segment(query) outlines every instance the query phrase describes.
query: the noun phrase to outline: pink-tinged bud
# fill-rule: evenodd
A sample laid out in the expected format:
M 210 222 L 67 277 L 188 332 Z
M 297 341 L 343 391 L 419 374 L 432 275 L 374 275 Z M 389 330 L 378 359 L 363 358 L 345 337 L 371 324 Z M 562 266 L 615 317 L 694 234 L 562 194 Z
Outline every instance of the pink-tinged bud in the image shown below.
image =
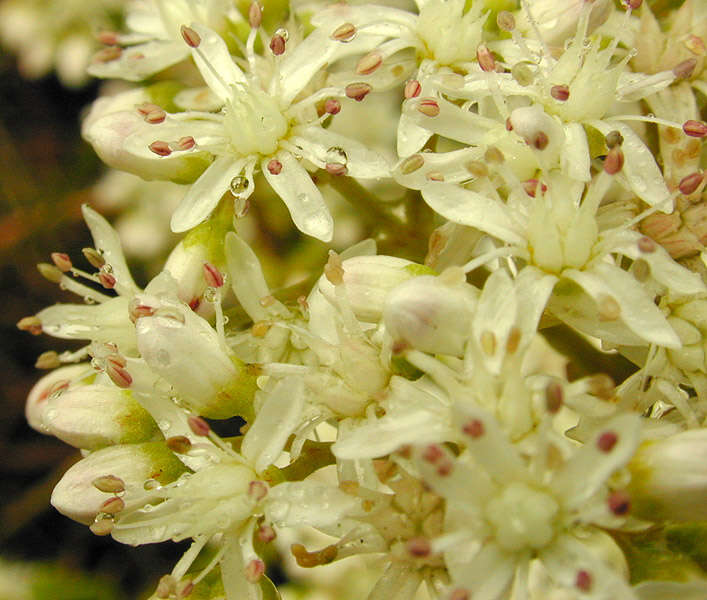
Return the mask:
M 260 6 L 257 2 L 252 2 L 249 8 L 248 15 L 249 23 L 252 29 L 256 29 L 261 26 L 262 20 L 262 10 Z
M 349 98 L 359 102 L 361 101 L 371 92 L 372 88 L 370 85 L 364 82 L 358 82 L 347 85 L 345 89 L 345 95 Z
M 615 146 L 609 150 L 604 161 L 603 166 L 605 172 L 610 175 L 614 175 L 622 170 L 624 163 L 624 156 L 623 152 L 619 146 Z
M 276 33 L 271 39 L 269 47 L 274 56 L 279 56 L 285 53 L 286 46 L 286 41 L 284 37 Z
M 106 63 L 116 60 L 121 56 L 123 51 L 121 47 L 116 45 L 117 46 L 109 46 L 100 50 L 93 55 L 92 62 L 97 64 Z
M 338 114 L 341 110 L 341 103 L 336 98 L 330 98 L 325 101 L 324 108 L 325 112 L 329 114 L 334 115 Z
M 55 252 L 51 254 L 51 258 L 54 264 L 63 272 L 67 272 L 71 270 L 73 266 L 69 256 L 64 253 Z
M 685 134 L 689 136 L 699 138 L 703 138 L 707 136 L 707 125 L 702 122 L 694 120 L 688 120 L 683 124 L 682 128 Z
M 435 117 L 439 115 L 440 111 L 440 107 L 437 101 L 433 98 L 420 98 L 416 105 L 416 109 L 422 114 L 428 117 Z
M 356 33 L 356 27 L 352 24 L 347 22 L 341 25 L 334 30 L 331 35 L 331 39 L 342 42 L 349 42 L 355 37 Z
M 404 90 L 404 97 L 407 99 L 418 97 L 421 93 L 422 87 L 419 81 L 415 79 L 407 81 Z
M 249 561 L 245 568 L 245 577 L 248 582 L 252 584 L 256 583 L 261 579 L 265 572 L 265 565 L 263 561 L 259 559 L 254 559 Z
M 96 450 L 71 467 L 55 487 L 50 502 L 60 513 L 82 523 L 90 524 L 101 511 L 101 506 L 115 494 L 123 494 L 121 497 L 125 504 L 124 510 L 129 511 L 140 506 L 152 498 L 143 485 L 147 480 L 154 479 L 160 484 L 166 484 L 175 480 L 186 471 L 185 467 L 166 446 L 164 442 L 151 442 L 147 443 L 118 445 Z
M 169 143 L 161 140 L 157 140 L 148 145 L 148 147 L 151 151 L 159 156 L 169 156 L 172 152 Z
M 691 77 L 695 70 L 697 63 L 697 58 L 691 58 L 685 60 L 681 62 L 672 69 L 674 76 L 678 79 L 687 79 Z
M 267 167 L 268 171 L 273 175 L 277 175 L 281 173 L 283 166 L 279 160 L 275 159 L 272 159 L 268 162 Z
M 30 333 L 36 336 L 42 334 L 42 325 L 41 321 L 38 317 L 34 316 L 30 316 L 22 318 L 18 321 L 16 325 L 19 330 L 25 331 Z
M 565 85 L 553 85 L 550 90 L 550 95 L 555 99 L 563 102 L 568 100 L 570 95 L 570 91 L 569 86 Z
M 696 172 L 684 177 L 680 182 L 678 186 L 679 191 L 684 195 L 690 195 L 696 192 L 702 184 L 704 180 L 704 172 Z
M 347 174 L 348 170 L 345 164 L 338 163 L 326 163 L 325 170 L 330 174 L 334 176 L 342 176 Z
M 480 67 L 484 72 L 491 72 L 495 70 L 496 66 L 495 60 L 491 52 L 486 45 L 480 44 L 477 48 L 476 52 L 476 56 Z
M 203 267 L 203 271 L 205 280 L 208 286 L 215 288 L 221 288 L 224 284 L 224 279 L 223 275 L 219 270 L 219 269 L 212 264 L 208 262 L 204 262 Z
M 394 341 L 400 341 L 423 352 L 462 355 L 470 334 L 472 311 L 475 304 L 471 288 L 465 285 L 449 285 L 436 276 L 422 275 L 401 284 L 391 291 L 386 300 L 383 312 L 383 319 L 387 331 Z
M 368 75 L 373 73 L 381 66 L 383 59 L 380 53 L 376 51 L 373 51 L 363 57 L 358 61 L 355 72 L 359 75 Z
M 37 268 L 40 273 L 44 278 L 53 283 L 61 283 L 63 275 L 62 271 L 55 266 L 47 263 L 37 263 Z
M 189 427 L 194 434 L 198 436 L 204 437 L 208 436 L 211 431 L 210 425 L 201 417 L 192 415 L 188 418 L 187 422 Z
M 182 25 L 180 28 L 180 32 L 184 40 L 188 46 L 192 48 L 196 48 L 200 45 L 201 41 L 200 35 L 194 30 L 186 25 Z

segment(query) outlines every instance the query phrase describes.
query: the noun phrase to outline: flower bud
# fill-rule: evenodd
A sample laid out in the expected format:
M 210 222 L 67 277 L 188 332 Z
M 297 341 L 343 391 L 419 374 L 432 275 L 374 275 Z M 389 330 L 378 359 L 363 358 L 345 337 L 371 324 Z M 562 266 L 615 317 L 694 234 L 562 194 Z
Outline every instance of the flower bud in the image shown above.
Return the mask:
M 63 441 L 75 447 L 90 450 L 116 444 L 136 443 L 159 439 L 159 430 L 154 420 L 146 410 L 133 398 L 131 393 L 112 386 L 91 384 L 76 386 L 50 396 L 42 416 L 43 423 L 48 431 Z
M 55 369 L 43 377 L 33 386 L 28 395 L 25 407 L 25 416 L 28 423 L 32 428 L 41 433 L 48 434 L 52 433 L 47 429 L 43 417 L 50 396 L 56 393 L 60 390 L 68 388 L 72 380 L 81 375 L 87 373 L 87 367 L 84 363 L 77 365 L 71 365 Z
M 138 349 L 150 368 L 169 382 L 186 405 L 197 414 L 212 418 L 228 418 L 236 415 L 247 416 L 252 410 L 252 399 L 256 388 L 255 374 L 250 372 L 243 363 L 225 353 L 217 334 L 208 322 L 181 303 L 163 298 L 145 296 L 140 297 L 141 304 L 152 307 L 152 315 L 140 317 L 136 322 L 136 329 Z
M 141 504 L 149 501 L 150 497 L 145 488 L 145 481 L 154 479 L 160 484 L 165 484 L 175 480 L 188 469 L 168 449 L 164 442 L 151 442 L 149 443 L 111 446 L 93 452 L 70 468 L 54 488 L 51 498 L 51 504 L 61 513 L 81 523 L 90 524 L 101 510 L 101 506 L 112 497 L 111 493 L 100 491 L 93 482 L 109 475 L 120 480 L 124 489 L 122 498 L 125 503 L 124 511 L 129 511 Z
M 414 278 L 401 284 L 391 291 L 386 300 L 383 317 L 387 330 L 395 342 L 402 342 L 422 351 L 434 353 L 461 355 L 470 336 L 472 314 L 475 303 L 471 287 L 463 283 L 459 285 L 448 284 L 433 276 L 426 275 Z
M 171 252 L 165 264 L 164 270 L 168 271 L 177 283 L 177 294 L 180 299 L 195 310 L 199 309 L 202 304 L 206 307 L 208 303 L 201 303 L 200 299 L 207 286 L 203 273 L 203 265 L 209 258 L 207 247 L 203 244 L 195 243 L 187 243 L 183 239 Z
M 646 442 L 640 446 L 628 466 L 632 475 L 629 492 L 633 500 L 633 511 L 637 516 L 652 520 L 699 521 L 707 519 L 707 504 L 704 500 L 707 496 L 707 429 L 696 429 L 677 434 L 663 440 Z

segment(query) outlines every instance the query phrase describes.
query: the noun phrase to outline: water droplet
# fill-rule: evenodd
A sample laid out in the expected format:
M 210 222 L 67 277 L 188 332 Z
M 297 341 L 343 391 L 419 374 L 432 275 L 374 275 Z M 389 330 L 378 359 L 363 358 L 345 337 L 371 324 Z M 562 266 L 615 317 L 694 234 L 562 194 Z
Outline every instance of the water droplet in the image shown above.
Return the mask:
M 162 420 L 158 422 L 158 426 L 160 430 L 164 432 L 169 430 L 171 426 L 171 425 L 170 421 L 166 420 Z
M 108 263 L 107 263 L 103 265 L 102 269 L 105 273 L 112 274 L 114 270 L 112 266 Z
M 46 421 L 53 421 L 57 415 L 58 411 L 54 409 L 50 409 L 46 411 L 43 417 Z M 50 395 L 49 398 L 51 400 L 58 398 L 61 394 L 63 390 L 57 390 Z
M 249 185 L 249 180 L 245 177 L 240 175 L 233 178 L 230 183 L 230 191 L 232 195 L 236 196 L 240 195 L 248 189 Z
M 147 513 L 151 512 L 154 508 L 154 505 L 148 504 L 142 508 L 142 511 Z
M 154 479 L 148 479 L 143 483 L 143 488 L 148 491 L 151 490 L 158 488 L 160 485 L 158 481 Z
M 225 315 L 224 316 L 223 320 L 224 324 L 224 325 L 228 324 L 230 320 L 229 316 Z
M 96 300 L 89 296 L 85 296 L 83 299 L 84 303 L 87 304 L 96 304 Z
M 156 354 L 155 358 L 158 363 L 163 366 L 169 366 L 171 362 L 171 358 L 168 352 L 164 349 L 160 349 Z
M 90 362 L 91 367 L 95 370 L 99 371 L 103 371 L 104 369 L 103 362 L 96 358 L 93 358 Z
M 287 41 L 289 37 L 289 33 L 287 29 L 283 28 L 278 28 L 275 32 L 274 36 L 279 36 L 283 38 L 286 42 Z
M 204 299 L 208 302 L 213 302 L 211 303 L 217 302 L 218 298 L 218 293 L 216 289 L 212 287 L 207 287 L 203 295 Z
M 343 148 L 336 146 L 334 146 L 327 149 L 326 154 L 326 163 L 336 163 L 346 165 L 348 158 Z

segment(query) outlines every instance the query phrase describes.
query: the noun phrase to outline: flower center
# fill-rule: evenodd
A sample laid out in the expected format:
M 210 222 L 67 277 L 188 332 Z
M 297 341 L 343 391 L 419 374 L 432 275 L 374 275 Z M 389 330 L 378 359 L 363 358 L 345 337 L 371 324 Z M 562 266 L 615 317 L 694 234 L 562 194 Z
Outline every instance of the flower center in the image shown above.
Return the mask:
M 515 482 L 508 486 L 497 496 L 488 503 L 485 511 L 487 520 L 495 531 L 497 544 L 508 551 L 516 551 L 526 548 L 538 549 L 549 543 L 554 536 L 555 529 L 554 524 L 559 508 L 557 501 L 546 493 L 534 489 L 523 483 Z
M 275 99 L 260 90 L 238 86 L 234 91 L 234 95 L 224 108 L 224 124 L 233 149 L 237 154 L 245 156 L 254 154 L 258 154 L 266 156 L 274 154 L 277 149 L 279 141 L 284 137 L 288 130 L 288 121 L 282 113 Z
M 482 28 L 484 19 L 480 18 L 480 6 L 484 3 L 475 3 L 466 14 L 463 14 L 464 0 L 432 0 L 424 5 L 418 18 L 417 33 L 428 49 L 433 59 L 442 65 L 450 65 L 463 62 L 470 62 L 476 58 L 476 50 L 481 41 Z

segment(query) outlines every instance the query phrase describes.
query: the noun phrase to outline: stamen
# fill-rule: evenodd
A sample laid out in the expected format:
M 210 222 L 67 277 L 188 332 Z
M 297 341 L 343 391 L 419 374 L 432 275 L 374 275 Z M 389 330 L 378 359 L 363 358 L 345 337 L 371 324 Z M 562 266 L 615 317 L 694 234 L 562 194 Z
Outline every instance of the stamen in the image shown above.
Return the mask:
M 94 248 L 87 247 L 82 249 L 82 253 L 87 260 L 94 268 L 99 269 L 105 264 L 105 260 L 101 253 L 100 253 Z
M 181 435 L 179 436 L 173 436 L 166 439 L 166 444 L 169 449 L 176 454 L 187 454 L 191 449 L 192 445 L 190 440 L 185 436 Z
M 604 295 L 599 300 L 599 310 L 598 308 L 599 321 L 605 322 L 618 320 L 621 315 L 621 308 L 616 299 L 608 295 Z
M 331 115 L 335 115 L 339 113 L 341 109 L 341 103 L 336 99 L 332 98 L 328 98 L 325 102 L 324 107 L 325 112 Z
M 100 512 L 101 512 L 113 515 L 118 513 L 124 510 L 125 506 L 125 502 L 122 498 L 115 496 L 117 497 L 110 498 L 101 504 L 100 508 Z
M 312 552 L 308 552 L 302 544 L 293 544 L 290 549 L 297 563 L 300 567 L 309 568 L 330 563 L 338 556 L 338 548 L 334 545 L 328 546 L 319 551 Z
M 475 439 L 477 439 L 484 435 L 485 431 L 484 423 L 478 419 L 473 419 L 463 425 L 462 430 L 465 434 Z
M 498 12 L 496 21 L 499 29 L 503 31 L 510 32 L 514 30 L 516 25 L 515 19 L 512 13 L 506 10 Z
M 605 138 L 605 142 L 608 148 L 612 149 L 617 146 L 622 146 L 624 139 L 621 133 L 617 130 L 614 130 L 608 133 Z
M 407 81 L 404 90 L 404 97 L 407 99 L 418 97 L 421 93 L 422 87 L 419 81 L 415 79 Z
M 585 592 L 590 590 L 592 586 L 592 578 L 589 572 L 585 570 L 581 570 L 577 572 L 575 582 L 575 586 L 580 590 Z
M 203 262 L 203 272 L 205 280 L 208 286 L 216 288 L 221 288 L 224 284 L 224 278 L 221 272 L 214 265 L 209 262 Z
M 356 73 L 359 75 L 369 75 L 376 71 L 381 65 L 383 61 L 383 58 L 380 53 L 376 51 L 372 51 L 360 59 L 356 67 Z
M 605 400 L 609 400 L 614 397 L 615 389 L 614 383 L 610 376 L 600 373 L 590 377 L 587 382 L 588 389 L 591 394 Z
M 272 541 L 277 537 L 275 530 L 271 526 L 267 525 L 261 525 L 258 529 L 256 534 L 259 540 L 264 543 L 268 543 Z
M 160 108 L 149 112 L 145 114 L 144 119 L 147 123 L 152 124 L 157 124 L 161 123 L 165 121 L 167 115 L 165 111 Z
M 100 50 L 93 55 L 92 61 L 95 63 L 105 63 L 113 61 L 118 59 L 122 55 L 123 49 L 119 46 L 109 46 Z
M 438 445 L 434 444 L 429 444 L 424 450 L 421 456 L 422 459 L 433 464 L 436 463 L 444 457 L 444 453 Z
M 699 138 L 703 138 L 707 136 L 707 125 L 702 122 L 694 120 L 688 120 L 683 124 L 682 128 L 685 134 L 689 136 Z
M 488 356 L 492 356 L 495 352 L 497 344 L 496 337 L 492 331 L 486 330 L 481 333 L 480 339 L 480 343 L 482 351 Z
M 355 37 L 357 29 L 353 24 L 348 22 L 341 25 L 334 30 L 331 35 L 331 39 L 342 42 L 349 42 Z
M 551 414 L 556 414 L 562 406 L 564 402 L 564 390 L 561 384 L 557 382 L 550 382 L 545 389 L 545 403 L 547 411 Z
M 176 581 L 174 577 L 170 575 L 164 575 L 160 580 L 156 589 L 155 594 L 156 597 L 162 599 L 166 599 L 170 597 L 176 590 Z
M 642 0 L 625 0 L 626 6 L 631 10 L 637 10 L 642 4 Z
M 438 102 L 433 98 L 423 98 L 419 100 L 416 106 L 417 111 L 424 115 L 428 117 L 434 117 L 438 116 L 440 112 L 440 108 Z
M 431 552 L 431 545 L 428 539 L 423 537 L 416 537 L 408 540 L 406 544 L 406 549 L 410 555 L 417 558 L 421 558 L 429 556 Z
M 510 355 L 514 354 L 518 348 L 521 338 L 521 331 L 519 327 L 513 326 L 510 330 L 506 342 L 506 353 Z
M 61 364 L 58 353 L 54 351 L 47 351 L 40 354 L 35 363 L 36 368 L 45 370 L 50 369 L 58 368 Z
M 607 502 L 610 511 L 617 516 L 624 516 L 630 511 L 631 504 L 629 495 L 623 491 L 614 491 L 609 496 Z
M 62 272 L 66 272 L 70 271 L 73 265 L 68 254 L 56 252 L 51 254 L 51 258 L 54 263 Z
M 248 495 L 255 501 L 259 501 L 266 497 L 268 492 L 268 486 L 263 481 L 255 480 L 249 483 L 248 491 Z
M 476 52 L 476 56 L 480 67 L 484 72 L 490 72 L 495 71 L 496 65 L 493 55 L 486 45 L 480 44 L 477 48 Z
M 184 136 L 177 141 L 175 145 L 174 150 L 184 151 L 192 149 L 196 144 L 195 139 L 191 136 Z
M 286 47 L 286 42 L 285 38 L 280 35 L 276 34 L 271 38 L 269 46 L 270 50 L 272 51 L 273 55 L 278 56 L 282 55 L 285 51 Z
M 107 493 L 120 493 L 125 491 L 125 485 L 123 480 L 113 475 L 104 475 L 93 480 L 92 485 L 100 491 Z
M 176 599 L 181 600 L 189 596 L 192 592 L 195 586 L 194 582 L 190 580 L 186 580 L 177 584 L 176 589 Z
M 18 329 L 24 331 L 28 332 L 33 335 L 40 335 L 42 332 L 42 325 L 41 321 L 38 317 L 34 316 L 29 316 L 23 318 L 18 321 L 16 325 Z
M 254 2 L 250 5 L 248 14 L 249 22 L 251 28 L 256 29 L 261 26 L 262 18 L 262 10 L 260 6 L 257 2 Z
M 624 163 L 624 156 L 623 152 L 619 146 L 613 146 L 607 154 L 603 164 L 603 168 L 606 173 L 610 175 L 614 175 L 622 170 Z
M 97 41 L 103 44 L 112 46 L 118 44 L 118 34 L 113 31 L 99 31 L 96 36 Z
M 172 152 L 168 142 L 157 140 L 152 142 L 148 147 L 152 152 L 160 156 L 169 156 Z
M 674 74 L 677 79 L 687 79 L 692 76 L 696 67 L 697 63 L 697 59 L 693 58 L 689 58 L 681 62 L 672 69 L 672 73 Z
M 106 364 L 105 372 L 117 387 L 126 388 L 129 388 L 133 381 L 132 377 L 125 368 L 114 364 L 109 361 Z
M 202 417 L 193 415 L 187 418 L 188 425 L 193 433 L 198 436 L 205 437 L 210 433 L 211 429 L 209 424 Z
M 535 136 L 532 141 L 532 145 L 537 149 L 542 151 L 547 147 L 549 143 L 549 139 L 547 135 L 543 131 L 539 131 Z
M 684 177 L 679 183 L 678 188 L 683 195 L 690 195 L 696 192 L 702 184 L 704 180 L 704 173 L 700 172 L 696 172 L 691 174 Z
M 62 271 L 55 266 L 47 263 L 39 263 L 37 267 L 40 273 L 44 278 L 53 283 L 60 283 L 64 277 Z
M 521 184 L 524 190 L 529 196 L 534 198 L 536 196 L 538 184 L 540 183 L 540 189 L 543 194 L 548 190 L 546 183 L 541 183 L 536 179 L 529 179 L 521 182 Z
M 420 154 L 415 154 L 410 156 L 403 160 L 399 167 L 400 171 L 403 175 L 407 175 L 412 173 L 420 169 L 424 164 L 424 157 Z
M 200 46 L 201 40 L 200 36 L 195 30 L 183 24 L 180 28 L 180 32 L 184 40 L 188 46 L 192 48 L 196 48 Z
M 104 288 L 109 289 L 113 289 L 115 286 L 117 281 L 115 277 L 112 273 L 112 269 L 109 264 L 104 264 L 99 271 L 98 276 L 99 281 Z
M 563 102 L 569 99 L 570 93 L 570 88 L 566 85 L 553 85 L 550 90 L 550 95 L 555 99 Z
M 706 52 L 705 44 L 702 38 L 693 34 L 689 34 L 683 43 L 688 50 L 692 53 L 698 56 L 704 56 Z
M 615 432 L 611 431 L 606 431 L 600 435 L 597 439 L 596 445 L 600 451 L 607 453 L 611 451 L 616 444 L 618 440 L 618 436 Z
M 326 163 L 325 170 L 330 174 L 334 176 L 339 176 L 346 175 L 348 171 L 346 165 L 339 163 Z

